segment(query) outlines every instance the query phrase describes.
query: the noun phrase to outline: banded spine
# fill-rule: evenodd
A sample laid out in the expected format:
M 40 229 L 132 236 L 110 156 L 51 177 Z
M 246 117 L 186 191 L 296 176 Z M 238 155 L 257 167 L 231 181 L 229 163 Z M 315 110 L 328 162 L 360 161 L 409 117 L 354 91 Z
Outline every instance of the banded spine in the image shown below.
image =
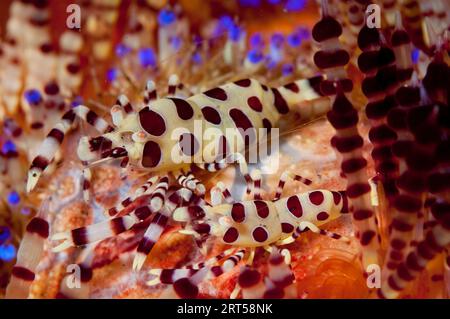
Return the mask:
M 397 65 L 397 71 L 398 81 L 406 83 L 405 85 L 397 89 L 395 96 L 396 105 L 387 113 L 387 123 L 392 129 L 396 131 L 397 139 L 392 145 L 391 149 L 393 154 L 399 161 L 399 174 L 396 183 L 399 192 L 393 197 L 392 206 L 392 217 L 390 226 L 389 243 L 389 247 L 386 254 L 384 270 L 386 274 L 395 270 L 398 265 L 404 259 L 416 232 L 416 236 L 421 231 L 416 231 L 421 225 L 415 226 L 419 221 L 419 215 L 424 214 L 422 198 L 425 196 L 425 176 L 410 166 L 407 159 L 408 149 L 414 148 L 414 136 L 409 130 L 407 119 L 409 110 L 419 104 L 421 100 L 421 92 L 416 79 L 409 81 L 412 72 L 411 51 L 411 45 L 409 35 L 402 29 L 399 16 L 397 16 L 397 24 L 391 38 L 391 42 L 394 49 Z M 415 203 L 415 209 L 411 210 L 406 208 L 403 203 L 408 202 Z
M 368 99 L 368 103 L 366 107 L 366 114 L 370 121 L 369 139 L 373 145 L 372 157 L 374 157 L 375 169 L 381 181 L 385 195 L 389 202 L 398 192 L 395 184 L 395 180 L 398 174 L 398 161 L 392 156 L 391 145 L 397 138 L 395 131 L 390 128 L 386 122 L 386 118 L 387 112 L 395 106 L 396 102 L 393 95 L 397 86 L 397 70 L 395 64 L 395 56 L 393 50 L 382 43 L 379 32 L 377 29 L 364 26 L 361 30 L 358 37 L 358 44 L 362 52 L 358 59 L 358 65 L 361 71 L 366 75 L 362 82 L 362 90 Z M 383 157 L 375 157 L 379 154 L 383 154 Z
M 26 228 L 26 231 L 18 251 L 16 263 L 12 270 L 12 274 L 10 282 L 7 287 L 5 297 L 8 299 L 24 299 L 28 297 L 30 292 L 30 287 L 34 280 L 36 275 L 36 269 L 43 256 L 44 249 L 44 245 L 49 235 L 49 224 L 46 218 L 47 211 L 49 207 L 47 200 L 41 207 L 39 211 L 35 217 L 31 219 Z
M 320 87 L 323 94 L 328 95 L 336 95 L 331 110 L 327 115 L 329 121 L 336 130 L 336 134 L 332 140 L 332 144 L 342 155 L 341 169 L 346 176 L 348 183 L 346 192 L 353 207 L 353 219 L 357 237 L 362 247 L 362 262 L 365 270 L 369 264 L 377 264 L 379 260 L 378 254 L 379 242 L 377 226 L 374 212 L 372 208 L 370 196 L 370 188 L 366 171 L 367 161 L 362 155 L 363 140 L 357 128 L 358 114 L 353 106 L 344 93 L 353 91 L 353 82 L 348 78 L 344 66 L 349 62 L 349 55 L 342 47 L 339 41 L 339 37 L 342 33 L 341 25 L 329 15 L 327 1 L 322 1 L 322 19 L 314 26 L 312 35 L 316 42 L 320 42 L 321 50 L 314 55 L 315 64 L 327 74 L 327 79 L 323 81 Z
M 397 298 L 406 286 L 415 279 L 425 268 L 430 261 L 446 247 L 450 244 L 450 219 L 449 210 L 447 210 L 440 222 L 429 229 L 425 235 L 423 240 L 419 242 L 412 252 L 409 253 L 404 262 L 399 265 L 393 275 L 389 277 L 387 285 L 382 286 L 381 290 L 378 291 L 379 296 L 383 298 Z

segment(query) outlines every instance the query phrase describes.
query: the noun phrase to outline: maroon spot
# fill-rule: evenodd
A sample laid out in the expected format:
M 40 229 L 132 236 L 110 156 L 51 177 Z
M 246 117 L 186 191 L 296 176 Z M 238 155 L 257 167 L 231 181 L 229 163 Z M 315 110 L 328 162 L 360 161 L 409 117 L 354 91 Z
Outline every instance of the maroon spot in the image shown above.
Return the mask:
M 80 280 L 85 283 L 90 281 L 91 280 L 93 276 L 93 272 L 92 268 L 84 266 L 85 265 L 79 264 L 78 264 L 80 268 Z
M 194 226 L 194 231 L 195 231 L 200 234 L 209 234 L 210 232 L 210 225 L 206 224 L 198 224 Z
M 284 290 L 278 287 L 274 287 L 264 292 L 264 299 L 282 299 L 284 296 Z
M 303 212 L 302 206 L 298 197 L 296 196 L 292 196 L 288 198 L 287 203 L 288 210 L 296 217 L 299 218 L 302 216 Z
M 337 67 L 346 65 L 349 61 L 350 56 L 344 49 L 340 49 L 331 52 L 319 51 L 315 53 L 313 58 L 315 63 L 318 68 L 323 69 Z
M 229 111 L 230 116 L 238 129 L 242 129 L 245 133 L 246 129 L 253 128 L 253 126 L 251 122 L 248 118 L 241 110 L 234 108 Z
M 113 207 L 109 209 L 108 212 L 108 213 L 110 216 L 114 216 L 118 214 L 118 212 L 116 208 L 114 207 Z
M 172 284 L 173 282 L 173 277 L 174 269 L 163 269 L 160 274 L 159 279 L 162 282 L 160 283 L 168 284 Z
M 355 157 L 357 158 L 351 158 L 346 160 L 342 162 L 341 167 L 343 172 L 346 174 L 354 173 L 362 169 L 367 166 L 367 162 L 364 158 L 360 157 Z
M 188 120 L 192 118 L 194 114 L 193 108 L 192 107 L 186 100 L 177 98 L 170 98 L 174 103 L 176 107 L 178 116 L 182 119 L 184 120 Z
M 370 192 L 370 186 L 369 184 L 364 182 L 365 183 L 356 183 L 351 185 L 347 187 L 347 191 L 346 192 L 348 197 L 351 198 L 356 198 Z
M 250 108 L 257 112 L 261 112 L 263 107 L 261 102 L 259 98 L 255 96 L 253 96 L 248 98 L 247 102 Z
M 199 143 L 195 137 L 192 133 L 183 133 L 180 137 L 179 141 L 179 145 L 183 153 L 188 156 L 192 156 L 198 152 L 199 148 Z
M 326 212 L 320 212 L 317 216 L 317 220 L 322 221 L 327 220 L 329 218 L 329 214 Z
M 201 111 L 205 119 L 206 120 L 211 123 L 217 125 L 221 123 L 221 119 L 220 115 L 218 111 L 212 107 L 208 106 L 204 107 L 203 107 Z
M 34 217 L 28 224 L 26 228 L 26 231 L 30 233 L 35 233 L 39 235 L 39 236 L 43 238 L 47 238 L 49 234 L 49 225 L 47 221 L 41 218 L 37 217 Z
M 242 87 L 249 87 L 251 84 L 251 80 L 249 79 L 243 79 L 241 80 L 235 81 L 234 84 L 235 84 Z
M 246 214 L 245 213 L 245 206 L 240 203 L 236 203 L 232 205 L 231 215 L 232 219 L 236 222 L 239 223 L 243 222 L 245 219 Z
M 253 270 L 247 267 L 243 270 L 239 276 L 238 281 L 240 287 L 243 288 L 247 288 L 251 287 L 255 285 L 260 281 L 261 277 L 260 273 L 256 270 Z
M 410 38 L 407 32 L 403 30 L 398 30 L 394 31 L 391 38 L 391 42 L 393 46 L 399 46 L 405 44 L 409 44 L 410 42 Z
M 185 298 L 189 299 L 196 298 L 198 294 L 198 287 L 192 283 L 189 279 L 190 278 L 182 278 L 174 282 L 173 287 L 177 295 L 181 298 Z
M 324 196 L 322 192 L 318 191 L 314 191 L 309 194 L 309 199 L 312 204 L 316 205 L 320 205 L 322 204 L 324 200 Z
M 80 227 L 82 228 L 78 228 L 71 231 L 71 234 L 72 240 L 75 246 L 79 246 L 86 245 L 88 242 L 88 236 L 86 227 Z
M 337 205 L 340 203 L 341 199 L 341 195 L 337 192 L 334 191 L 332 192 L 334 204 Z
M 354 219 L 359 221 L 367 219 L 373 216 L 373 211 L 368 209 L 358 209 L 360 210 L 355 210 L 353 214 Z
M 402 288 L 398 286 L 393 276 L 392 275 L 388 277 L 388 284 L 393 290 L 400 291 L 402 290 Z
M 45 157 L 38 155 L 40 156 L 35 157 L 31 165 L 30 169 L 35 168 L 39 168 L 37 169 L 43 170 L 48 166 L 49 162 Z
M 73 122 L 76 116 L 75 112 L 72 110 L 67 111 L 63 116 L 62 119 L 65 120 L 69 121 L 71 123 Z
M 18 266 L 14 266 L 12 270 L 12 275 L 17 278 L 21 279 L 25 281 L 30 281 L 28 282 L 34 281 L 35 275 L 33 272 L 26 268 Z
M 409 224 L 409 223 L 404 222 L 397 219 L 393 219 L 391 226 L 392 228 L 400 232 L 407 232 L 412 230 L 414 226 Z
M 45 86 L 44 90 L 47 95 L 55 95 L 59 93 L 59 87 L 56 83 L 52 82 Z
M 53 46 L 51 45 L 53 44 L 45 43 L 40 46 L 40 50 L 44 53 L 49 53 L 53 51 Z
M 162 116 L 155 112 L 149 109 L 149 107 L 144 107 L 139 113 L 139 120 L 142 128 L 148 133 L 155 136 L 160 136 L 165 132 L 166 128 L 165 122 Z
M 399 265 L 397 269 L 397 273 L 399 277 L 400 278 L 406 281 L 410 281 L 414 279 L 414 276 L 411 275 L 405 264 L 403 264 L 403 263 Z
M 140 220 L 144 220 L 151 215 L 152 212 L 151 211 L 148 206 L 141 206 L 135 210 L 135 214 L 138 219 Z
M 69 73 L 74 74 L 78 73 L 80 70 L 80 65 L 75 63 L 71 63 L 67 65 L 66 68 Z
M 298 86 L 295 82 L 294 82 L 284 85 L 285 88 L 295 93 L 299 93 L 300 91 L 299 87 Z
M 138 246 L 137 248 L 137 252 L 142 253 L 146 255 L 151 251 L 155 244 L 155 242 L 149 238 L 145 237 L 143 237 L 140 241 Z
M 358 114 L 356 110 L 351 110 L 344 113 L 339 112 L 335 110 L 330 111 L 332 112 L 328 112 L 327 117 L 329 121 L 335 129 L 344 129 L 349 128 L 355 126 L 358 122 Z
M 395 238 L 391 241 L 390 245 L 395 249 L 400 250 L 401 250 L 406 247 L 406 242 L 401 239 Z
M 238 239 L 239 235 L 238 231 L 236 228 L 232 227 L 230 227 L 226 232 L 223 237 L 223 241 L 227 243 L 232 243 L 236 241 Z
M 253 230 L 252 235 L 255 241 L 263 243 L 261 242 L 263 242 L 267 240 L 268 236 L 268 234 L 265 228 L 261 227 L 257 227 Z
M 227 95 L 224 89 L 220 88 L 221 87 L 218 87 L 214 88 L 203 93 L 207 96 L 211 98 L 217 99 L 223 101 L 224 101 L 227 99 Z
M 218 277 L 223 274 L 223 270 L 221 266 L 214 266 L 211 268 L 211 272 L 215 275 L 213 276 Z
M 289 112 L 289 108 L 286 101 L 285 100 L 277 89 L 273 88 L 272 90 L 274 97 L 274 105 L 280 114 L 286 114 Z
M 420 210 L 421 206 L 421 201 L 418 199 L 411 196 L 405 195 L 400 195 L 395 198 L 394 205 L 398 210 L 407 213 L 414 213 Z
M 294 226 L 292 224 L 288 223 L 283 223 L 281 224 L 283 233 L 290 233 L 294 231 Z
M 123 217 L 117 217 L 119 218 L 115 218 L 110 221 L 110 228 L 113 233 L 117 235 L 118 234 L 120 234 L 128 229 L 125 228 Z
M 262 121 L 263 127 L 269 131 L 271 130 L 272 126 L 271 121 L 266 118 L 265 117 Z
M 64 133 L 58 129 L 54 128 L 48 133 L 48 137 L 52 137 L 56 140 L 57 140 L 59 144 L 61 144 L 64 138 Z
M 284 257 L 280 254 L 276 254 L 272 256 L 271 257 L 269 261 L 270 264 L 273 265 L 279 265 L 283 263 L 284 261 Z
M 372 45 L 377 45 L 380 41 L 380 34 L 378 29 L 374 28 L 369 28 L 368 26 L 364 26 L 360 31 L 360 32 L 358 36 L 358 46 L 363 50 L 367 48 Z
M 145 145 L 143 151 L 142 159 L 142 163 L 143 167 L 154 167 L 158 165 L 161 159 L 161 150 L 159 146 L 156 142 L 152 141 L 148 141 Z
M 255 206 L 257 211 L 258 216 L 262 218 L 267 218 L 269 215 L 269 208 L 267 204 L 265 202 L 261 201 L 254 201 Z
M 83 190 L 89 190 L 91 185 L 90 181 L 86 180 L 83 180 L 82 186 L 83 188 Z
M 376 235 L 374 231 L 368 230 L 363 233 L 360 239 L 360 241 L 361 245 L 365 246 L 369 245 L 372 240 L 372 238 Z
M 339 37 L 342 33 L 342 28 L 339 22 L 333 18 L 329 16 L 324 16 L 321 20 L 314 25 L 312 32 L 313 37 L 317 42 L 321 42 L 330 39 Z

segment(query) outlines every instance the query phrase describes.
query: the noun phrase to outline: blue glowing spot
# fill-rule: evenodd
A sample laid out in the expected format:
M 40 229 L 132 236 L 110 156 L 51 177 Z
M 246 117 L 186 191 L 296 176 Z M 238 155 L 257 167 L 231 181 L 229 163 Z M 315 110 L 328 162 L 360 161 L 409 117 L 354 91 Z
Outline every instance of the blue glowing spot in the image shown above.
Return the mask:
M 11 234 L 10 229 L 6 226 L 0 226 L 0 244 L 2 244 L 7 240 L 10 238 Z
M 291 33 L 287 38 L 287 43 L 292 47 L 297 47 L 301 45 L 302 40 L 299 34 L 297 33 Z
M 267 63 L 267 67 L 269 70 L 273 69 L 277 66 L 277 62 L 271 59 L 269 59 Z
M 241 0 L 239 1 L 242 6 L 252 7 L 256 7 L 260 6 L 261 2 L 260 0 Z
M 271 40 L 271 44 L 276 47 L 278 48 L 281 47 L 284 41 L 284 36 L 280 33 L 276 33 L 272 35 Z
M 239 40 L 241 36 L 242 32 L 241 28 L 236 25 L 233 25 L 229 30 L 229 36 L 231 40 L 235 42 L 239 41 Z
M 292 64 L 284 64 L 282 67 L 282 74 L 285 76 L 292 74 L 294 70 L 294 68 Z
M 118 44 L 116 47 L 116 48 L 115 52 L 118 57 L 123 57 L 129 53 L 131 52 L 131 48 L 128 47 L 123 44 Z
M 16 248 L 11 244 L 7 244 L 9 245 L 4 245 L 0 246 L 0 259 L 7 262 L 13 260 L 16 256 Z
M 15 191 L 13 191 L 8 194 L 7 199 L 9 204 L 14 206 L 18 204 L 20 202 L 20 198 L 19 194 Z
M 156 59 L 154 51 L 150 48 L 143 48 L 145 49 L 141 49 L 138 54 L 140 63 L 144 67 L 152 66 L 152 67 L 156 66 Z
M 183 40 L 179 37 L 172 37 L 171 40 L 171 44 L 174 49 L 177 50 L 181 47 L 182 41 Z
M 247 55 L 247 57 L 250 62 L 255 64 L 260 62 L 263 58 L 263 57 L 262 53 L 256 50 L 250 50 Z
M 24 94 L 25 98 L 29 104 L 37 104 L 41 102 L 42 100 L 41 94 L 38 90 L 32 89 L 27 91 Z
M 267 0 L 269 4 L 275 5 L 280 3 L 280 0 Z
M 25 207 L 21 209 L 21 214 L 26 215 L 24 216 L 29 216 L 31 212 L 31 209 L 27 207 Z
M 112 68 L 108 70 L 107 69 L 106 75 L 107 81 L 110 83 L 116 80 L 118 73 L 117 69 L 113 68 Z
M 11 152 L 13 153 L 17 152 L 17 150 L 16 146 L 11 140 L 7 140 L 3 145 L 2 148 L 2 152 L 3 154 L 7 154 Z
M 176 20 L 176 16 L 174 12 L 169 10 L 161 10 L 158 16 L 158 20 L 159 24 L 163 26 L 167 26 L 171 24 Z
M 229 16 L 225 15 L 221 17 L 220 17 L 218 22 L 215 28 L 214 32 L 214 36 L 220 36 L 224 33 L 229 30 L 234 26 L 234 22 L 232 18 Z
M 306 4 L 306 0 L 289 0 L 286 2 L 285 9 L 289 12 L 293 12 L 303 10 Z
M 254 33 L 250 38 L 250 46 L 254 48 L 262 48 L 264 45 L 264 41 L 262 36 L 261 33 Z
M 420 52 L 417 48 L 413 50 L 411 54 L 412 62 L 415 64 L 417 64 L 419 59 Z
M 229 16 L 222 16 L 219 20 L 219 24 L 224 27 L 224 28 L 228 30 L 229 29 L 233 26 L 234 26 L 234 23 L 233 19 Z
M 299 35 L 301 39 L 309 39 L 310 37 L 310 30 L 308 28 L 304 27 L 299 27 L 297 30 L 297 34 Z
M 194 35 L 193 39 L 193 43 L 196 45 L 200 45 L 202 41 L 202 40 L 201 36 L 197 35 Z
M 71 105 L 73 107 L 75 107 L 79 105 L 83 104 L 83 98 L 81 96 L 77 96 L 72 100 Z
M 200 53 L 199 52 L 195 52 L 192 57 L 192 61 L 196 64 L 201 64 L 202 62 L 202 57 Z

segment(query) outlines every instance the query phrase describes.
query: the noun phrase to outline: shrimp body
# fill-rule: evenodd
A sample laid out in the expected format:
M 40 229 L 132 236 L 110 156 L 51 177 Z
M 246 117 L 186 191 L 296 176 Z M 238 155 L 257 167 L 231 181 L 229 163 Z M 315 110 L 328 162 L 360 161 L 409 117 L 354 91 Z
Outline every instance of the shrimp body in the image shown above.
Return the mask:
M 220 238 L 226 244 L 247 248 L 267 246 L 284 240 L 292 236 L 299 227 L 303 232 L 306 227 L 311 228 L 320 226 L 348 212 L 347 196 L 342 192 L 323 190 L 315 190 L 283 198 L 275 201 L 252 200 L 214 206 L 207 206 L 202 208 L 203 213 L 199 213 L 210 226 L 212 234 Z M 185 212 L 193 212 L 193 208 L 189 209 L 181 207 L 174 212 L 174 220 L 185 221 L 190 217 Z

